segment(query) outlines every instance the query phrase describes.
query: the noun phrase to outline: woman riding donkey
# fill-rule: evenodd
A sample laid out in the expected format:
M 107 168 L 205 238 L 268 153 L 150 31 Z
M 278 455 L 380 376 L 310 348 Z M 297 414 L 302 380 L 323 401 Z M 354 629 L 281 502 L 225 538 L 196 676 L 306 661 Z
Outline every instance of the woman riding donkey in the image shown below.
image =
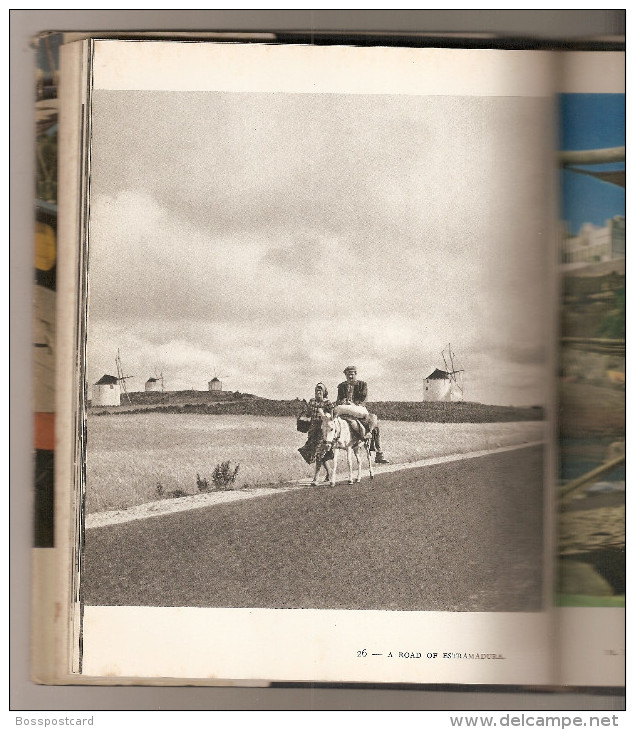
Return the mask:
M 324 465 L 325 458 L 330 452 L 330 447 L 324 443 L 322 432 L 322 415 L 332 413 L 334 406 L 328 399 L 328 392 L 326 386 L 320 382 L 315 387 L 315 396 L 308 401 L 304 414 L 310 418 L 310 424 L 305 445 L 299 448 L 299 452 L 308 464 L 316 462 L 316 470 L 315 477 L 317 478 L 319 467 Z
M 333 411 L 334 416 L 352 417 L 359 420 L 366 429 L 366 438 L 371 439 L 370 447 L 376 451 L 375 464 L 389 464 L 390 462 L 385 458 L 381 448 L 380 436 L 377 416 L 369 413 L 365 405 L 368 395 L 367 383 L 361 380 L 357 380 L 357 367 L 349 364 L 344 371 L 346 380 L 338 385 L 337 403 Z

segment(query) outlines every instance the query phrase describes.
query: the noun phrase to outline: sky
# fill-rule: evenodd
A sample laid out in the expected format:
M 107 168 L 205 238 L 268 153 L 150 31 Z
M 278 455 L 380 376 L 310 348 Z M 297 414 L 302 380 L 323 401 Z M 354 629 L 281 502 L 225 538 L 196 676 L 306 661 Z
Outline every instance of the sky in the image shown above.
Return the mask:
M 561 120 L 561 150 L 585 150 L 625 146 L 625 94 L 563 94 L 560 98 Z M 561 172 L 562 190 L 562 219 L 567 222 L 570 233 L 576 234 L 584 223 L 588 222 L 603 226 L 606 220 L 616 215 L 625 215 L 625 189 L 588 176 L 565 170 Z M 624 169 L 624 162 L 598 166 L 579 166 L 583 169 L 603 171 Z
M 94 95 L 89 248 L 89 308 L 87 374 L 89 386 L 113 368 L 119 348 L 129 390 L 141 390 L 146 379 L 163 373 L 166 390 L 204 389 L 216 372 L 227 389 L 275 398 L 311 398 L 315 382 L 324 381 L 333 394 L 347 364 L 358 365 L 358 377 L 369 382 L 369 400 L 421 400 L 423 378 L 443 363 L 441 352 L 449 343 L 465 371 L 465 400 L 495 404 L 532 405 L 545 402 L 546 351 L 551 329 L 548 306 L 552 193 L 545 181 L 550 165 L 548 100 L 533 98 L 129 91 L 96 91 Z

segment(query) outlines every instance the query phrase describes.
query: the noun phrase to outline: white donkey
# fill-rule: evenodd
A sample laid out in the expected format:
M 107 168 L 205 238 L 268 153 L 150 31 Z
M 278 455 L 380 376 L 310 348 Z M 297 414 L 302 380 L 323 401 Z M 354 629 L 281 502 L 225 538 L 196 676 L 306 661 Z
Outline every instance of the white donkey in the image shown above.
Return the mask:
M 348 483 L 353 485 L 352 462 L 353 454 L 357 461 L 357 482 L 361 482 L 362 468 L 360 454 L 360 449 L 364 448 L 367 454 L 370 479 L 374 477 L 372 462 L 370 454 L 370 441 L 352 432 L 348 422 L 344 418 L 337 416 L 333 417 L 320 410 L 322 421 L 322 434 L 324 442 L 333 450 L 333 462 L 330 470 L 327 462 L 323 463 L 327 470 L 327 477 L 332 487 L 335 483 L 338 450 L 346 450 L 349 475 Z M 316 460 L 316 465 L 314 479 L 312 483 L 316 484 L 321 464 L 321 460 Z

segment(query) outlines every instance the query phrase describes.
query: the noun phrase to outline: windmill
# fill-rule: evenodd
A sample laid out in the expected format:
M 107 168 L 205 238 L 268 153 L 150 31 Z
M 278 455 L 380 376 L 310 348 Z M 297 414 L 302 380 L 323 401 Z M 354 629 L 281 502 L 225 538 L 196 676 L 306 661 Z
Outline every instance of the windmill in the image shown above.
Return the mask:
M 214 372 L 214 377 L 209 381 L 208 386 L 209 391 L 222 391 L 223 385 L 221 378 L 226 378 L 230 376 L 226 375 L 221 375 L 217 374 L 217 371 L 215 367 Z
M 455 364 L 456 356 L 452 351 L 450 342 L 447 347 L 442 350 L 442 355 L 446 372 L 451 382 L 451 396 L 458 394 L 457 400 L 464 400 L 463 385 L 463 377 L 464 369 L 458 367 L 458 363 Z
M 129 404 L 131 404 L 131 400 L 127 390 L 125 380 L 135 376 L 125 375 L 123 373 L 123 369 L 120 356 L 120 352 L 118 348 L 117 355 L 115 360 L 117 371 L 117 380 L 119 381 L 121 390 L 125 396 Z

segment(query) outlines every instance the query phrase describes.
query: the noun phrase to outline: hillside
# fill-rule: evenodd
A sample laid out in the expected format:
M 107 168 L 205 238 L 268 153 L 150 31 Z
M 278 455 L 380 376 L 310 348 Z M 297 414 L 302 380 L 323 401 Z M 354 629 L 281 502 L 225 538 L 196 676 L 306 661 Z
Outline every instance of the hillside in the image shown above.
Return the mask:
M 295 417 L 303 411 L 304 405 L 303 400 L 272 400 L 252 395 L 228 391 L 178 391 L 168 392 L 130 393 L 131 404 L 123 404 L 118 407 L 94 407 L 89 411 L 94 415 L 124 414 L 148 412 L 220 415 L 224 414 L 264 416 Z M 385 401 L 370 403 L 370 410 L 383 420 L 460 423 L 473 423 L 531 421 L 541 420 L 545 417 L 541 406 L 528 407 L 518 407 L 498 406 L 467 402 L 448 403 L 438 402 L 409 402 Z

